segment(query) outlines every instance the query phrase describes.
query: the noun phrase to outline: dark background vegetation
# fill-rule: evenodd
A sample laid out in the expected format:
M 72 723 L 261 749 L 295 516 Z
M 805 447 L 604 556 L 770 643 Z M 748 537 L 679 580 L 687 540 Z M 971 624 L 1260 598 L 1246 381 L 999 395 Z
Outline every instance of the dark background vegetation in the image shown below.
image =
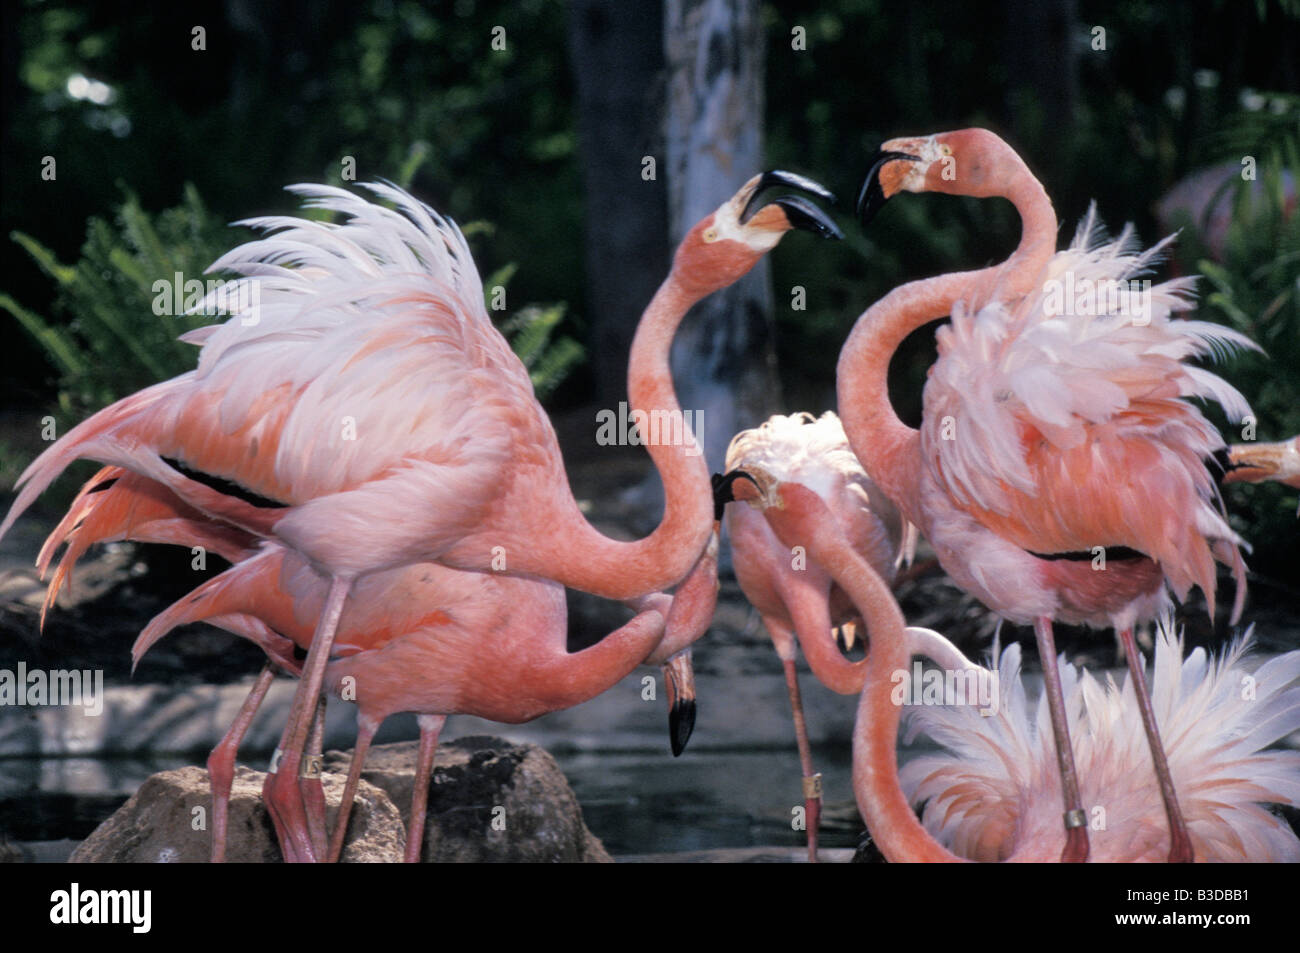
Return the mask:
M 285 183 L 339 180 L 341 157 L 356 157 L 358 179 L 393 178 L 460 222 L 487 223 L 471 240 L 484 275 L 514 262 L 509 301 L 568 304 L 559 332 L 587 345 L 587 360 L 559 380 L 548 405 L 561 412 L 611 397 L 605 364 L 622 360 L 598 347 L 600 320 L 584 277 L 584 223 L 602 214 L 602 196 L 584 195 L 584 137 L 607 121 L 575 94 L 574 36 L 632 51 L 646 87 L 638 136 L 653 155 L 662 121 L 662 34 L 643 28 L 644 5 L 523 0 L 517 3 L 392 0 L 262 3 L 240 0 L 148 5 L 78 0 L 25 1 L 4 7 L 0 226 L 4 292 L 17 308 L 72 328 L 93 299 L 114 296 L 122 252 L 139 254 L 121 207 L 133 197 L 146 216 L 182 206 L 190 183 L 203 211 L 156 223 L 165 243 L 221 250 L 245 235 L 219 223 L 293 207 Z M 1300 242 L 1279 192 L 1278 169 L 1295 169 L 1300 111 L 1300 5 L 1292 0 L 1165 2 L 1146 0 L 1005 0 L 989 3 L 887 3 L 882 0 L 797 0 L 760 5 L 765 37 L 767 165 L 810 173 L 839 192 L 848 241 L 838 246 L 791 242 L 773 257 L 779 369 L 786 408 L 819 410 L 832 403 L 834 358 L 857 313 L 901 281 L 999 260 L 1014 246 L 1019 227 L 1009 204 L 924 195 L 888 206 L 866 236 L 847 217 L 868 157 L 882 139 L 981 124 L 1000 132 L 1023 154 L 1053 196 L 1066 238 L 1091 200 L 1114 230 L 1132 220 L 1145 244 L 1161 237 L 1154 205 L 1179 179 L 1209 164 L 1256 154 L 1264 188 L 1239 196 L 1237 223 L 1215 263 L 1193 225 L 1179 242 L 1180 270 L 1204 273 L 1202 316 L 1239 325 L 1267 345 L 1273 360 L 1237 359 L 1224 372 L 1258 407 L 1262 440 L 1300 431 Z M 44 347 L 1 311 L 4 420 L 54 407 L 74 421 L 93 397 L 73 394 Z M 1268 486 L 1239 494 L 1233 510 L 1254 513 L 1255 565 L 1295 583 L 1294 493 Z M 899 405 L 915 416 L 933 337 L 925 330 L 909 341 L 897 365 Z M 62 288 L 10 234 L 26 233 L 68 265 L 98 240 L 82 290 Z M 626 266 L 631 274 L 662 276 L 667 267 L 668 243 Z M 100 103 L 73 95 L 68 79 L 77 74 L 108 85 L 112 98 Z M 626 169 L 626 189 L 646 189 L 648 204 L 663 203 L 665 183 L 643 184 L 638 167 Z M 807 287 L 809 310 L 790 312 L 788 288 Z M 507 28 L 507 51 L 489 51 L 491 29 Z M 58 180 L 41 181 L 41 160 L 56 157 Z M 190 49 L 194 25 L 206 27 L 206 52 Z M 806 29 L 807 50 L 791 49 L 794 27 Z M 622 52 L 603 61 L 612 72 L 634 59 Z M 13 457 L 11 434 L 0 434 L 0 452 Z M 1105 28 L 1105 50 L 1094 49 L 1094 27 Z M 662 211 L 622 223 L 663 222 Z M 115 367 L 111 354 L 97 353 L 101 370 Z

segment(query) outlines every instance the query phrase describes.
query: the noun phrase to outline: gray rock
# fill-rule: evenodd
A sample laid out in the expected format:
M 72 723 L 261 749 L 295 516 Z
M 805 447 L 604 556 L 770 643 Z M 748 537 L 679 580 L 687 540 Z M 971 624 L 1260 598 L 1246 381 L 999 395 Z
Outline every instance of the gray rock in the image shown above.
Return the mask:
M 541 748 L 481 736 L 461 739 L 439 747 L 431 786 L 423 858 L 430 862 L 612 862 L 598 839 L 584 825 L 580 806 L 554 759 Z M 71 862 L 206 862 L 210 855 L 211 799 L 207 771 L 195 766 L 151 775 L 136 793 L 72 853 Z M 396 803 L 408 812 L 413 791 L 417 742 L 372 747 L 356 796 L 343 855 L 344 862 L 400 862 L 407 831 Z M 271 822 L 260 797 L 265 774 L 241 766 L 236 772 L 228 811 L 227 862 L 278 862 L 282 859 Z M 327 752 L 322 780 L 327 806 L 327 822 L 332 829 L 352 752 Z M 197 816 L 203 817 L 203 829 L 193 829 Z
M 131 798 L 74 851 L 69 862 L 100 863 L 207 862 L 210 856 L 211 799 L 207 771 L 196 766 L 151 775 Z M 280 862 L 281 856 L 272 824 L 260 797 L 265 775 L 242 766 L 236 771 L 229 808 L 226 856 L 227 862 Z M 359 784 L 350 824 L 351 837 L 344 849 L 343 862 L 399 862 L 402 858 L 406 833 L 397 809 L 383 791 L 363 781 Z M 325 775 L 322 780 L 327 808 L 327 824 L 333 824 L 344 783 L 343 775 Z M 203 829 L 194 830 L 195 808 L 202 808 Z
M 440 746 L 435 759 L 422 857 L 425 862 L 612 862 L 602 844 L 585 826 L 580 805 L 554 759 L 541 747 L 485 736 L 471 736 Z M 388 794 L 406 815 L 410 808 L 418 743 L 410 742 L 372 747 L 362 777 Z M 352 752 L 326 752 L 325 771 L 347 772 Z

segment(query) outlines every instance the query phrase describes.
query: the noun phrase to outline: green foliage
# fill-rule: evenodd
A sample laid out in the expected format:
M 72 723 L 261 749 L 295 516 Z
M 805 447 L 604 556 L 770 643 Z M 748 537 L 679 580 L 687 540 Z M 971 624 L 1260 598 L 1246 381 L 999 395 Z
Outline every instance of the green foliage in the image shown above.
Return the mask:
M 585 357 L 585 350 L 576 340 L 566 336 L 550 340 L 566 314 L 566 306 L 563 302 L 550 305 L 528 304 L 510 316 L 495 323 L 527 369 L 539 400 L 545 400 L 553 391 Z M 494 289 L 506 287 L 519 268 L 513 261 L 499 268 L 483 281 L 486 304 L 492 314 Z M 485 223 L 469 223 L 463 230 L 467 236 L 491 230 Z
M 578 301 L 583 293 L 581 188 L 565 40 L 566 8 L 560 0 L 525 0 L 507 5 L 473 0 L 431 4 L 421 0 L 367 0 L 346 4 L 253 4 L 234 11 L 221 0 L 152 9 L 145 15 L 124 17 L 116 5 L 84 0 L 25 0 L 12 6 L 17 92 L 6 122 L 15 132 L 0 159 L 7 188 L 0 192 L 1 235 L 16 229 L 37 236 L 64 261 L 75 260 L 90 215 L 112 219 L 119 196 L 102 186 L 121 177 L 151 210 L 172 205 L 184 181 L 194 181 L 220 222 L 283 208 L 285 183 L 337 180 L 349 161 L 362 182 L 384 176 L 407 187 L 459 222 L 483 218 L 499 225 L 489 257 L 522 264 L 511 290 L 513 301 Z M 59 321 L 44 277 L 25 255 L 16 255 L 16 268 L 7 267 L 2 289 L 28 308 Z M 46 155 L 58 157 L 58 215 L 49 214 L 51 187 L 25 186 Z M 71 95 L 68 84 L 78 75 L 108 84 L 112 95 L 104 103 Z M 19 371 L 6 385 L 22 400 L 38 399 L 39 374 Z M 191 32 L 197 23 L 206 26 L 207 50 L 191 49 Z M 497 26 L 504 28 L 504 50 L 491 45 Z M 564 321 L 575 335 L 579 317 L 570 308 Z
M 167 288 L 201 277 L 205 268 L 231 244 L 231 232 L 206 210 L 194 186 L 186 185 L 182 204 L 152 217 L 142 209 L 136 196 L 128 191 L 113 224 L 94 216 L 88 221 L 81 257 L 74 265 L 61 264 L 51 250 L 27 234 L 16 232 L 11 236 L 55 283 L 57 289 L 56 310 L 68 319 L 54 322 L 24 307 L 7 294 L 0 295 L 0 308 L 6 309 L 41 346 L 58 373 L 58 403 L 62 412 L 80 415 L 148 385 L 193 368 L 196 348 L 176 340 L 181 333 L 212 322 L 212 316 L 179 314 L 171 291 L 161 294 L 162 281 Z
M 1249 399 L 1256 418 L 1255 434 L 1231 434 L 1230 439 L 1282 440 L 1300 432 L 1300 218 L 1294 198 L 1300 175 L 1300 96 L 1267 95 L 1268 109 L 1245 109 L 1228 123 L 1221 150 L 1232 161 L 1248 155 L 1256 158 L 1256 181 L 1237 180 L 1232 198 L 1233 212 L 1220 261 L 1201 256 L 1195 266 L 1203 274 L 1202 307 L 1203 316 L 1229 324 L 1261 345 L 1267 354 L 1242 354 L 1227 370 L 1227 376 Z M 1295 549 L 1295 491 L 1271 484 L 1234 491 L 1251 516 L 1252 536 L 1270 562 L 1282 559 L 1282 552 Z M 1199 252 L 1205 244 L 1192 222 L 1188 245 Z
M 568 337 L 561 337 L 552 342 L 551 338 L 565 314 L 566 306 L 562 303 L 547 306 L 528 305 L 501 323 L 500 327 L 528 371 L 538 398 L 544 400 L 584 358 L 586 352 L 578 342 Z

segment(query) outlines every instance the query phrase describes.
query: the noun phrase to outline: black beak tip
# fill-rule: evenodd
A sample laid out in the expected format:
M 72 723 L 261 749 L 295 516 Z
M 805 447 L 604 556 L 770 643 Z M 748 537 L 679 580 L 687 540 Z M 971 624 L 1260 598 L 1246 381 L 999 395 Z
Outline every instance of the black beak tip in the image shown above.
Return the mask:
M 789 196 L 776 199 L 774 203 L 782 208 L 791 224 L 795 228 L 806 230 L 825 238 L 843 239 L 843 233 L 829 216 L 819 208 L 801 197 Z
M 726 504 L 735 502 L 734 491 L 734 483 L 741 478 L 748 480 L 757 488 L 761 490 L 756 480 L 742 469 L 736 469 L 725 474 L 717 473 L 712 474 L 711 479 L 715 507 L 714 512 L 715 523 L 723 518 L 723 512 Z
M 887 201 L 879 181 L 879 174 L 884 165 L 896 160 L 919 161 L 918 157 L 905 153 L 880 150 L 874 157 L 859 193 L 856 205 L 856 209 L 860 222 L 865 228 Z
M 872 174 L 864 182 L 857 201 L 856 210 L 860 223 L 864 227 L 870 223 L 887 200 L 877 178 Z
M 672 753 L 674 757 L 680 756 L 684 751 L 693 733 L 696 715 L 696 703 L 694 699 L 684 699 L 676 702 L 670 710 L 669 715 L 670 741 Z

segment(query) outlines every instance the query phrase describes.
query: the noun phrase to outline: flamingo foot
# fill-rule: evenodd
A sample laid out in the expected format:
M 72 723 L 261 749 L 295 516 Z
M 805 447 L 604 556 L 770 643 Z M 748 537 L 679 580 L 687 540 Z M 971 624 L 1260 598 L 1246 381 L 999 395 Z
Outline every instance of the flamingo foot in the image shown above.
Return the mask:
M 318 859 L 312 841 L 302 791 L 298 783 L 301 754 L 292 750 L 284 755 L 277 749 L 263 787 L 263 799 L 276 831 L 285 861 L 289 863 L 315 863 Z
M 1168 858 L 1168 863 L 1194 863 L 1194 851 L 1188 834 L 1184 826 L 1182 830 L 1176 829 L 1172 831 L 1171 848 Z
M 1083 863 L 1087 861 L 1090 853 L 1090 845 L 1086 829 L 1082 827 L 1075 827 L 1067 829 L 1066 840 L 1060 859 L 1060 863 Z

